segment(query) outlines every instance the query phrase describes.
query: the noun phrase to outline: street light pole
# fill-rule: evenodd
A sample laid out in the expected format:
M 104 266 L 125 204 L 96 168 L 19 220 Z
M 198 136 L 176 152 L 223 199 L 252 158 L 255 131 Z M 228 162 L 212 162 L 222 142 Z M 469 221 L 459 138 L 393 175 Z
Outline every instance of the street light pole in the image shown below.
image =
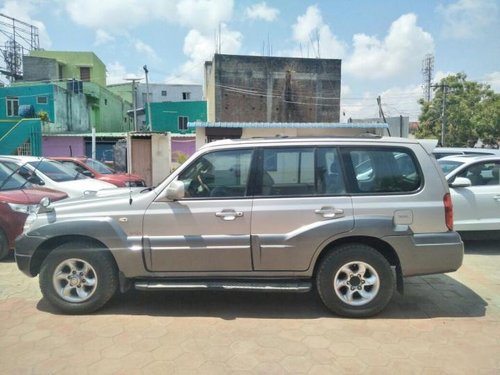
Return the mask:
M 137 106 L 136 102 L 137 104 L 136 92 L 137 94 L 136 82 L 141 80 L 143 78 L 125 78 L 125 80 L 133 82 L 132 83 L 132 95 L 133 115 L 133 119 L 134 131 L 137 131 Z
M 148 76 L 148 72 L 147 65 L 144 65 L 143 67 L 145 74 L 146 82 L 147 100 L 148 120 L 148 127 L 150 131 L 153 129 L 152 124 L 151 116 L 150 97 L 149 85 Z

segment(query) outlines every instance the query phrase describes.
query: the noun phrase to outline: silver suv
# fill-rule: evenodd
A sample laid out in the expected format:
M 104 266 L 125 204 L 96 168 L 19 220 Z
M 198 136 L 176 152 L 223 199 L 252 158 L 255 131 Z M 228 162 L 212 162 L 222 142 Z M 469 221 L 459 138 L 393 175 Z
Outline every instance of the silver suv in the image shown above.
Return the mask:
M 29 276 L 39 275 L 41 289 L 46 300 L 65 313 L 89 313 L 102 307 L 118 289 L 124 291 L 131 287 L 142 290 L 213 289 L 255 291 L 303 292 L 316 289 L 327 308 L 341 316 L 366 317 L 380 312 L 389 302 L 395 289 L 403 290 L 403 277 L 453 271 L 461 267 L 464 243 L 452 228 L 452 206 L 447 184 L 434 158 L 430 156 L 433 146 L 406 139 L 360 137 L 356 138 L 262 139 L 213 142 L 203 147 L 156 188 L 140 190 L 121 189 L 89 195 L 85 199 L 64 201 L 42 206 L 28 217 L 23 234 L 17 239 L 16 260 L 20 269 Z

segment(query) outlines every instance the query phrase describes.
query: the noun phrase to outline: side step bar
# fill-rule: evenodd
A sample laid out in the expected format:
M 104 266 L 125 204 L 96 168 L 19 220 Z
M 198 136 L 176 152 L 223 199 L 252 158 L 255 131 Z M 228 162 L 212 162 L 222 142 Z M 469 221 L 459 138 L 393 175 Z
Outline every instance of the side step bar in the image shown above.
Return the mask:
M 308 292 L 312 289 L 312 285 L 310 281 L 292 281 L 288 282 L 284 281 L 253 282 L 237 281 L 168 281 L 170 280 L 154 281 L 148 280 L 146 281 L 136 281 L 134 284 L 136 290 L 146 290 L 150 291 L 155 290 L 214 290 L 237 291 L 249 291 L 272 292 Z

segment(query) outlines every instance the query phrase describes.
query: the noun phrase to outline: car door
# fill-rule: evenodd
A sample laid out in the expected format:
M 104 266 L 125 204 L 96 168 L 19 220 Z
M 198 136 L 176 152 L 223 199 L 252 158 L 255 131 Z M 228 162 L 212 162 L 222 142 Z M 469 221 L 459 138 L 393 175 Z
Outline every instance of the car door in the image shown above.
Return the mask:
M 203 272 L 250 271 L 252 267 L 250 247 L 250 233 L 252 198 L 246 194 L 253 151 L 249 149 L 241 150 L 215 151 L 202 155 L 181 172 L 177 179 L 183 182 L 185 187 L 185 197 L 177 201 L 169 201 L 161 196 L 152 203 L 145 214 L 143 228 L 146 265 L 151 271 L 174 272 L 196 271 Z
M 500 161 L 483 161 L 471 165 L 457 172 L 456 177 L 464 177 L 471 180 L 471 186 L 451 188 L 452 199 L 454 210 L 454 224 L 455 230 L 461 231 L 474 230 L 500 230 L 500 183 L 498 173 L 500 166 Z
M 279 271 L 304 271 L 311 267 L 313 258 L 323 243 L 340 233 L 346 232 L 353 228 L 352 206 L 351 199 L 345 192 L 342 170 L 337 150 L 332 147 L 266 147 L 259 151 L 259 170 L 252 214 L 252 245 L 254 270 Z

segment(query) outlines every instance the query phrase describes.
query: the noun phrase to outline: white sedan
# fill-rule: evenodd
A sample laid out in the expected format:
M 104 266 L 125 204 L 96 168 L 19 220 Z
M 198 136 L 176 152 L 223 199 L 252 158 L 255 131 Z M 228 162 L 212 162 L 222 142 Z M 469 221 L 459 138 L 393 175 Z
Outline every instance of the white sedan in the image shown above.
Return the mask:
M 89 178 L 80 173 L 73 170 L 56 161 L 40 157 L 26 156 L 0 156 L 0 163 L 24 177 L 32 184 L 42 186 L 64 192 L 70 197 L 82 197 L 86 191 L 97 191 L 111 188 L 115 190 L 116 186 L 106 182 Z
M 454 228 L 468 238 L 480 238 L 485 234 L 500 234 L 500 156 L 450 156 L 438 160 L 449 184 L 452 198 L 454 213 Z

